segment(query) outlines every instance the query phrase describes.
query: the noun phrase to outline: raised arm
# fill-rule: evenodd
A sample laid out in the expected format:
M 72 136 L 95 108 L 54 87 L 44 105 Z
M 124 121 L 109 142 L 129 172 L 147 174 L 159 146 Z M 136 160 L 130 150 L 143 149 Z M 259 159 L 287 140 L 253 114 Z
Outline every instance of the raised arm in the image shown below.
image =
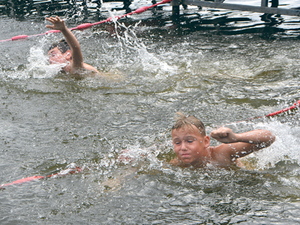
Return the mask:
M 60 30 L 64 36 L 67 42 L 70 47 L 72 56 L 73 64 L 72 66 L 75 68 L 79 68 L 83 67 L 83 58 L 79 42 L 78 41 L 72 32 L 68 29 L 63 20 L 62 20 L 57 16 L 55 17 L 50 17 L 45 19 L 53 24 L 54 25 L 46 25 L 46 27 L 55 30 Z
M 248 132 L 235 134 L 230 128 L 222 127 L 218 129 L 211 132 L 211 137 L 225 144 L 223 144 L 216 148 L 223 153 L 229 153 L 231 158 L 236 158 L 244 156 L 249 154 L 255 151 L 269 146 L 275 141 L 275 137 L 270 131 L 266 130 L 253 130 Z

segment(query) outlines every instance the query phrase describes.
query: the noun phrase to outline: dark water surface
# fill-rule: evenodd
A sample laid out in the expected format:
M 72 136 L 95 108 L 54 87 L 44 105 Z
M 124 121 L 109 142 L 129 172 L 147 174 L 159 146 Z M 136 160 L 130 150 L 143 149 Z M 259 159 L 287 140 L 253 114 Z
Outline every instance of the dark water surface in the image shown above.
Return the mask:
M 220 25 L 221 29 L 231 26 L 238 27 L 247 32 L 239 32 L 232 35 L 217 32 L 218 28 L 210 29 L 210 24 L 203 29 L 161 27 L 138 24 L 126 25 L 118 24 L 118 33 L 113 33 L 114 25 L 95 28 L 75 33 L 81 45 L 86 62 L 96 67 L 103 73 L 110 73 L 112 78 L 90 78 L 75 80 L 59 73 L 59 68 L 48 65 L 45 52 L 51 43 L 62 38 L 59 34 L 40 37 L 22 41 L 0 43 L 1 54 L 0 69 L 0 132 L 1 136 L 0 159 L 0 184 L 35 175 L 47 176 L 65 169 L 75 164 L 84 170 L 80 173 L 59 177 L 53 177 L 0 189 L 0 224 L 300 224 L 300 149 L 299 140 L 300 136 L 299 111 L 295 110 L 277 117 L 254 119 L 245 122 L 237 122 L 276 111 L 292 105 L 300 98 L 299 86 L 300 57 L 298 31 L 300 27 L 299 18 L 282 16 L 283 22 L 275 26 L 284 30 L 256 29 L 269 26 L 260 20 L 259 14 L 244 12 L 239 15 L 252 19 L 248 22 Z M 173 156 L 170 131 L 176 111 L 195 115 L 203 120 L 209 132 L 218 126 L 226 124 L 237 132 L 260 128 L 271 130 L 277 137 L 276 142 L 270 147 L 247 157 L 244 162 L 249 164 L 249 170 L 183 169 L 172 167 L 166 162 Z M 19 20 L 2 16 L 0 22 L 2 29 L 0 39 L 6 39 L 19 34 L 35 34 L 45 32 L 45 21 L 31 19 Z M 135 160 L 121 163 L 115 159 L 121 155 Z M 198 11 L 215 19 L 218 12 Z M 66 23 L 71 27 L 78 25 L 71 20 Z M 252 29 L 245 28 L 249 23 L 253 25 Z M 130 149 L 130 153 L 121 153 L 125 149 Z M 232 12 L 230 16 L 235 16 L 239 12 Z

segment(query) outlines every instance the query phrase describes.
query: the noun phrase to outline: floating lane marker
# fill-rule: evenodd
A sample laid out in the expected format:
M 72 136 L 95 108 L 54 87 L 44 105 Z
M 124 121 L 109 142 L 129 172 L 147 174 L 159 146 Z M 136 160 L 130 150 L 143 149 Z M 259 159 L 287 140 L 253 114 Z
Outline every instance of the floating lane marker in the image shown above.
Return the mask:
M 74 167 L 63 170 L 58 173 L 53 174 L 45 176 L 33 176 L 24 178 L 14 181 L 13 182 L 0 185 L 0 189 L 2 189 L 8 186 L 16 185 L 38 180 L 53 177 L 64 176 L 68 174 L 72 174 L 81 172 L 83 170 L 79 167 L 76 166 Z
M 265 116 L 268 117 L 269 117 L 277 115 L 290 110 L 297 108 L 300 106 L 300 100 L 299 100 L 295 103 L 294 104 L 294 105 L 283 109 L 269 114 Z
M 144 12 L 148 10 L 161 4 L 163 4 L 171 2 L 173 0 L 164 0 L 160 2 L 152 5 L 150 6 L 144 6 L 135 10 L 135 11 L 119 16 L 115 16 L 113 20 L 112 16 L 105 20 L 93 23 L 85 23 L 73 28 L 70 28 L 71 31 L 76 30 L 80 30 L 87 29 L 93 26 L 101 24 L 110 22 L 115 21 L 128 16 L 135 14 L 139 14 Z M 23 39 L 24 40 L 28 39 L 32 37 L 41 36 L 46 35 L 52 33 L 58 33 L 61 31 L 57 30 L 51 30 L 44 33 L 32 35 L 18 35 L 11 38 L 10 39 L 0 40 L 0 42 L 14 41 Z
M 221 125 L 223 126 L 228 125 L 236 123 L 241 123 L 247 121 L 253 120 L 255 119 L 259 119 L 265 117 L 270 117 L 278 115 L 284 112 L 286 112 L 300 107 L 300 100 L 299 100 L 291 106 L 280 110 L 272 113 L 270 113 L 264 116 L 259 116 L 239 121 L 226 124 Z

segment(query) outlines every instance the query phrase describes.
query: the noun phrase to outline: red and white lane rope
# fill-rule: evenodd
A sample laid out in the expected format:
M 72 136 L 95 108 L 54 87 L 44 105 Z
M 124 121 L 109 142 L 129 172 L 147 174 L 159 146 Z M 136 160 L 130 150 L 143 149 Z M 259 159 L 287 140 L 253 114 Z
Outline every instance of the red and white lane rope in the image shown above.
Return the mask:
M 77 166 L 70 166 L 70 168 L 68 168 L 57 173 L 45 176 L 33 176 L 24 178 L 14 181 L 13 182 L 0 185 L 0 189 L 2 189 L 8 186 L 20 184 L 26 183 L 32 181 L 48 178 L 53 177 L 64 176 L 68 174 L 72 174 L 81 172 L 82 170 L 83 169 Z
M 105 20 L 93 23 L 85 23 L 73 28 L 70 28 L 71 31 L 76 30 L 81 30 L 89 28 L 93 26 L 99 25 L 101 24 L 110 22 L 115 21 L 128 16 L 135 14 L 139 14 L 144 12 L 148 10 L 161 4 L 163 4 L 171 2 L 173 0 L 164 0 L 160 2 L 152 5 L 150 6 L 144 6 L 135 10 L 135 11 L 125 14 L 120 16 L 110 17 Z M 22 40 L 27 39 L 33 37 L 41 36 L 53 33 L 58 33 L 61 31 L 57 30 L 51 30 L 44 33 L 32 35 L 18 35 L 13 37 L 9 39 L 0 40 L 0 42 L 14 41 L 24 39 Z

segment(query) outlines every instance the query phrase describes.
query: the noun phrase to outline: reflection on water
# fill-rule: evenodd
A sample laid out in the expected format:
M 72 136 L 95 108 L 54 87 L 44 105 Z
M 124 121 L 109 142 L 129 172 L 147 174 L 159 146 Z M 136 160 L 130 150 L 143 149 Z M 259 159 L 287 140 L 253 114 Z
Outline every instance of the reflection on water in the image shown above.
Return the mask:
M 51 43 L 62 38 L 60 35 L 50 35 L 28 40 L 1 44 L 0 81 L 1 104 L 0 117 L 1 133 L 0 183 L 7 183 L 27 176 L 52 174 L 65 169 L 73 163 L 84 168 L 83 172 L 57 178 L 53 177 L 0 190 L 1 214 L 0 224 L 66 223 L 83 224 L 221 224 L 234 223 L 255 224 L 288 223 L 295 224 L 299 222 L 299 164 L 298 143 L 300 126 L 298 109 L 272 118 L 252 118 L 265 115 L 292 105 L 299 99 L 299 50 L 297 34 L 289 27 L 289 23 L 284 22 L 279 25 L 285 29 L 283 33 L 256 30 L 236 35 L 217 34 L 217 28 L 200 30 L 152 26 L 141 23 L 136 25 L 118 24 L 118 33 L 112 32 L 114 26 L 103 26 L 75 33 L 81 45 L 85 61 L 104 72 L 119 71 L 125 79 L 88 78 L 77 81 L 58 73 L 59 69 L 48 65 L 45 53 Z M 176 111 L 180 111 L 200 117 L 206 125 L 208 132 L 224 124 L 238 132 L 261 128 L 270 130 L 276 134 L 276 141 L 272 146 L 243 159 L 249 169 L 243 170 L 234 168 L 230 170 L 204 169 L 195 170 L 176 168 L 167 163 L 173 156 L 170 131 Z M 41 33 L 45 31 L 45 23 L 27 20 L 21 22 L 4 16 L 0 22 L 6 28 L 0 35 L 0 40 L 22 33 Z M 249 13 L 254 21 L 257 16 Z

